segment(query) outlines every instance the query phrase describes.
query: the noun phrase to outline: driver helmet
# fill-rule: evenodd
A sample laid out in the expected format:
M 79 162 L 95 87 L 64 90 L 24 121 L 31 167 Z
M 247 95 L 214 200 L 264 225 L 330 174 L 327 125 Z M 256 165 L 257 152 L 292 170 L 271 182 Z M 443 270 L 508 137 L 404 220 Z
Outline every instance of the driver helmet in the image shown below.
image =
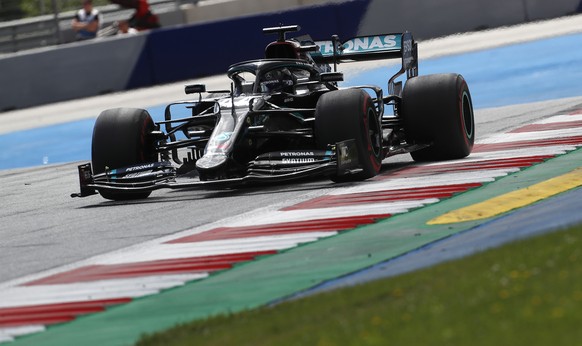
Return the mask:
M 261 91 L 266 93 L 280 91 L 291 92 L 293 91 L 294 81 L 293 76 L 289 70 L 285 68 L 286 69 L 276 69 L 268 72 L 263 76 L 263 80 L 260 82 Z

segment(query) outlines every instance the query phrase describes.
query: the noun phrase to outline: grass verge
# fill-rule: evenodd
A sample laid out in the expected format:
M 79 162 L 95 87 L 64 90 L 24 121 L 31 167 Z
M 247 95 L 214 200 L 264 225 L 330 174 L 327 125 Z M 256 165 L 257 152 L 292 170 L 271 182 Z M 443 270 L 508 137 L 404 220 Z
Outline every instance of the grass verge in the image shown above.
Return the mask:
M 419 271 L 282 304 L 225 316 L 218 316 L 177 326 L 167 331 L 142 337 L 138 342 L 139 346 L 162 345 L 399 345 L 573 345 L 582 341 L 582 230 L 581 226 L 513 243 L 459 260 L 445 263 Z

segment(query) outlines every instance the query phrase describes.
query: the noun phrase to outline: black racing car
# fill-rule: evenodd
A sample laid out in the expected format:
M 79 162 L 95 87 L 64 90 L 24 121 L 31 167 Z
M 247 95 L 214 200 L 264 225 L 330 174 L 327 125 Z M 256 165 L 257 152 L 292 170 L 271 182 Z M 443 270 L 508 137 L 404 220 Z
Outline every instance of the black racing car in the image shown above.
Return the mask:
M 115 200 L 146 198 L 153 190 L 161 188 L 188 188 L 237 186 L 259 182 L 279 182 L 308 176 L 325 175 L 338 182 L 363 180 L 378 175 L 383 158 L 409 152 L 416 161 L 459 159 L 470 154 L 474 140 L 474 120 L 471 96 L 464 78 L 458 74 L 442 74 L 418 76 L 417 45 L 410 33 L 366 36 L 358 37 L 342 42 L 335 36 L 326 41 L 313 41 L 308 35 L 287 39 L 286 33 L 299 30 L 297 25 L 262 29 L 266 34 L 275 33 L 279 38 L 266 47 L 265 58 L 231 65 L 227 73 L 232 82 L 230 90 L 207 91 L 204 85 L 187 85 L 185 94 L 199 94 L 194 100 L 172 103 L 166 107 L 164 121 L 154 122 L 146 110 L 127 108 L 110 109 L 102 112 L 96 120 L 92 141 L 92 162 L 79 166 L 81 192 L 72 196 L 83 197 L 99 192 L 104 198 Z M 381 86 L 368 85 L 346 88 L 337 87 L 344 75 L 336 70 L 340 62 L 401 58 L 402 68 L 387 80 L 388 95 L 384 95 Z M 395 81 L 405 75 L 406 83 Z M 384 112 L 390 106 L 394 112 Z

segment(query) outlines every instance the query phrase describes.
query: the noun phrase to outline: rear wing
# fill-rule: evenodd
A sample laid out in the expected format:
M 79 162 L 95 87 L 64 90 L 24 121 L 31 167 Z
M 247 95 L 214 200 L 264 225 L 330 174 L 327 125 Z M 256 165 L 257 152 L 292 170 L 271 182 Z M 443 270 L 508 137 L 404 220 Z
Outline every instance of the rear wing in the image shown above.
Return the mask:
M 401 75 L 406 72 L 407 78 L 411 78 L 418 75 L 418 61 L 417 44 L 409 31 L 404 33 L 386 34 L 355 37 L 341 42 L 337 36 L 332 36 L 332 40 L 314 41 L 320 50 L 308 53 L 316 63 L 333 63 L 336 71 L 336 65 L 340 63 L 359 61 L 402 58 L 402 67 L 400 71 L 389 80 L 389 89 L 399 95 L 399 90 L 394 90 L 394 80 Z

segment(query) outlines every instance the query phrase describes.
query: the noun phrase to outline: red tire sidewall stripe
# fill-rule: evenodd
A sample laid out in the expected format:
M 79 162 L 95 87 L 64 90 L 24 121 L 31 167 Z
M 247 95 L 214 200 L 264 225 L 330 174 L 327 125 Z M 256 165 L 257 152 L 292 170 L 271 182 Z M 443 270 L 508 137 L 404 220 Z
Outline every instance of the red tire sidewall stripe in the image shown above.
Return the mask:
M 364 116 L 364 129 L 366 133 L 366 137 L 368 149 L 369 157 L 373 167 L 376 172 L 379 172 L 381 167 L 381 159 L 378 163 L 374 152 L 371 140 L 369 134 L 370 129 L 369 125 L 368 112 L 369 108 L 372 107 L 371 102 L 371 98 L 366 92 L 363 112 Z M 380 147 L 379 154 L 382 150 Z

